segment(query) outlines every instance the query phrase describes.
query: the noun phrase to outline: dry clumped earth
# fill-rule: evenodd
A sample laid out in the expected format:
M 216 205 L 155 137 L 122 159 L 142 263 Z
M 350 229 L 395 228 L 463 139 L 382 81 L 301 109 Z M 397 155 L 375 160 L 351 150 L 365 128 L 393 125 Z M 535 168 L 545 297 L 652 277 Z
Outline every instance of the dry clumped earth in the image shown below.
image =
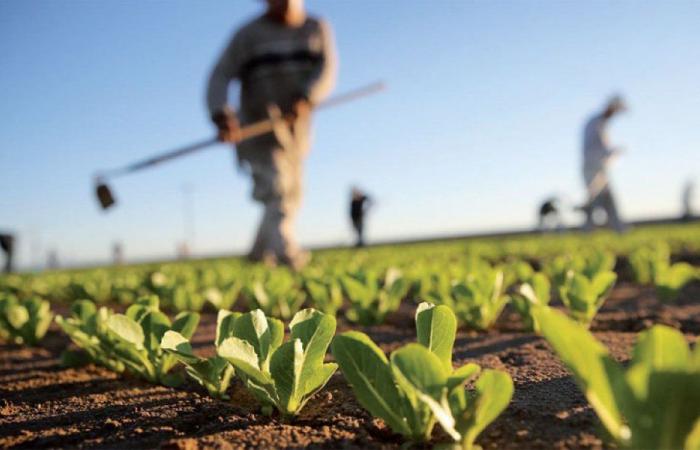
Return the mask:
M 211 448 L 400 448 L 402 440 L 358 405 L 340 373 L 335 374 L 326 388 L 310 401 L 297 419 L 290 423 L 260 414 L 255 402 L 238 380 L 233 385 L 230 401 L 216 401 L 191 380 L 177 390 L 154 385 L 92 365 L 81 368 L 61 368 L 58 357 L 70 340 L 53 327 L 40 349 L 0 344 L 0 448 L 151 448 L 186 449 Z M 599 438 L 602 434 L 597 418 L 565 369 L 542 338 L 522 331 L 520 321 L 515 313 L 507 309 L 495 329 L 486 333 L 460 332 L 455 343 L 454 360 L 457 366 L 471 360 L 485 367 L 503 369 L 510 373 L 517 385 L 510 406 L 477 440 L 485 449 L 570 448 L 610 448 L 609 444 Z M 621 282 L 596 318 L 591 328 L 619 361 L 627 360 L 637 332 L 655 323 L 662 323 L 681 329 L 692 343 L 700 333 L 700 285 L 696 283 L 687 287 L 674 305 L 662 305 L 655 299 L 654 290 Z M 355 327 L 339 319 L 338 332 L 353 328 L 366 332 L 387 352 L 416 339 L 413 322 L 414 305 L 407 301 L 383 326 Z M 203 354 L 211 353 L 215 330 L 215 314 L 205 313 L 193 341 L 196 350 Z M 432 443 L 448 440 L 438 430 Z

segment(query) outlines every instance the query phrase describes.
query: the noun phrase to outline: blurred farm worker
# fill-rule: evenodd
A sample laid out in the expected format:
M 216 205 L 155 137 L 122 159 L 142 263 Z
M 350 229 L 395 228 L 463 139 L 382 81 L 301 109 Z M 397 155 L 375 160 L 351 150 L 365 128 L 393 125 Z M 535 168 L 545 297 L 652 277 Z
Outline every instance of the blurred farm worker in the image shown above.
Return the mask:
M 694 195 L 695 187 L 694 181 L 691 179 L 689 179 L 684 186 L 682 194 L 682 198 L 683 212 L 682 218 L 685 220 L 689 220 L 694 217 L 694 213 L 692 209 L 692 204 Z
M 237 140 L 241 126 L 268 118 L 271 110 L 294 118 L 289 126 L 276 127 L 275 132 L 241 142 L 237 146 L 238 165 L 252 175 L 253 187 L 252 198 L 264 205 L 264 213 L 248 259 L 273 264 L 283 264 L 299 269 L 309 260 L 309 254 L 300 248 L 294 237 L 294 222 L 302 200 L 302 184 L 303 164 L 311 145 L 311 115 L 314 107 L 330 93 L 335 82 L 336 68 L 335 48 L 330 26 L 324 21 L 307 15 L 302 0 L 267 0 L 267 11 L 237 31 L 216 64 L 208 83 L 207 102 L 212 120 L 218 128 L 220 141 L 233 142 Z M 232 79 L 240 82 L 240 108 L 236 112 L 229 102 L 227 92 Z
M 538 229 L 543 232 L 550 229 L 561 229 L 562 225 L 560 217 L 560 213 L 559 200 L 555 197 L 550 197 L 542 203 L 538 211 Z
M 607 136 L 607 128 L 609 120 L 617 114 L 626 110 L 626 106 L 622 98 L 615 96 L 609 100 L 602 112 L 596 113 L 587 123 L 584 130 L 583 145 L 583 174 L 588 197 L 587 202 L 582 209 L 586 215 L 584 229 L 592 229 L 594 225 L 594 214 L 601 208 L 606 214 L 607 224 L 620 233 L 626 229 L 619 216 L 608 178 L 608 169 L 612 160 L 622 152 L 610 146 Z
M 372 201 L 369 196 L 359 189 L 353 186 L 351 193 L 350 216 L 352 224 L 357 236 L 356 247 L 360 247 L 364 246 L 364 224 L 366 212 L 372 206 Z
M 9 273 L 13 271 L 14 244 L 14 235 L 7 233 L 2 233 L 0 236 L 0 247 L 5 255 L 5 263 L 3 269 L 4 273 Z

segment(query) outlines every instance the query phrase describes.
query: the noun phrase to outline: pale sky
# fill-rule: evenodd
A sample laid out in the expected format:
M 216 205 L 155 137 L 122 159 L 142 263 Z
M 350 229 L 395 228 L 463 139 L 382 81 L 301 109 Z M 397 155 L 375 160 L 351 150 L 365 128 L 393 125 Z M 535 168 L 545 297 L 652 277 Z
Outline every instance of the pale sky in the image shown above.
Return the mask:
M 613 169 L 613 183 L 624 218 L 678 214 L 684 180 L 699 176 L 700 46 L 700 2 L 430 1 L 308 1 L 310 13 L 326 17 L 334 27 L 340 58 L 338 93 L 381 78 L 390 86 L 385 93 L 317 115 L 314 147 L 306 167 L 306 196 L 297 229 L 303 243 L 313 245 L 351 242 L 347 211 L 350 185 L 359 184 L 378 202 L 368 222 L 369 241 L 533 226 L 537 204 L 551 194 L 560 194 L 569 205 L 584 200 L 580 166 L 580 144 L 583 122 L 615 92 L 625 95 L 631 110 L 614 121 L 610 139 L 628 151 Z M 176 244 L 184 238 L 182 186 L 189 186 L 195 213 L 193 249 L 196 255 L 245 251 L 252 240 L 261 211 L 250 199 L 250 181 L 235 171 L 231 151 L 224 146 L 113 182 L 119 205 L 107 214 L 99 212 L 90 180 L 95 170 L 117 166 L 213 134 L 204 106 L 205 81 L 215 59 L 234 29 L 260 12 L 258 1 L 29 1 L 0 1 L 0 164 L 0 229 L 14 230 L 19 240 L 19 264 L 25 267 L 44 264 L 48 250 L 55 249 L 62 263 L 109 261 L 113 241 L 122 241 L 127 260 L 174 256 Z

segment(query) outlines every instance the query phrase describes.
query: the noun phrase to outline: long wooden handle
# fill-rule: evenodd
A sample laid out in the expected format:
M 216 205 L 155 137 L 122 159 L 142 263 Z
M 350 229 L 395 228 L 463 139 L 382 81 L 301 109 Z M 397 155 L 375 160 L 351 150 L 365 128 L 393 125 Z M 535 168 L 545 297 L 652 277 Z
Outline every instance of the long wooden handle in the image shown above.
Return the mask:
M 218 137 L 212 137 L 167 152 L 161 153 L 123 167 L 107 171 L 102 171 L 95 175 L 96 180 L 123 175 L 157 165 L 163 162 L 205 149 L 219 143 Z M 336 96 L 318 105 L 318 110 L 336 106 L 379 92 L 385 88 L 384 82 L 376 82 Z M 240 138 L 234 143 L 238 143 L 251 138 L 272 132 L 278 120 L 292 121 L 293 116 L 285 116 L 275 119 L 265 119 L 242 127 L 240 131 Z

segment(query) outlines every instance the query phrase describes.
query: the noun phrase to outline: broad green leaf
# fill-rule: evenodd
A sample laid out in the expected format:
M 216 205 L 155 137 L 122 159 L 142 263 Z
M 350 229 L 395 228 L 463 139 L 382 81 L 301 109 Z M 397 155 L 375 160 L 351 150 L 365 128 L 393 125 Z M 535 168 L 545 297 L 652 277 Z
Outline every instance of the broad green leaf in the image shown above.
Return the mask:
M 217 320 L 215 344 L 216 346 L 220 345 L 222 341 L 229 337 L 233 337 L 234 328 L 235 322 L 241 314 L 232 312 L 227 310 L 222 309 L 217 312 Z
M 452 353 L 457 327 L 456 317 L 450 308 L 444 305 L 436 306 L 427 302 L 423 302 L 418 306 L 415 318 L 417 333 L 417 341 L 435 354 L 440 360 L 446 371 L 452 372 Z
M 462 386 L 473 378 L 478 375 L 481 370 L 480 366 L 474 363 L 468 363 L 458 369 L 454 370 L 448 377 L 447 382 L 448 393 L 453 391 L 455 389 Z
M 475 383 L 476 394 L 468 408 L 468 412 L 460 410 L 457 425 L 458 430 L 462 435 L 463 448 L 472 449 L 477 437 L 490 423 L 494 421 L 509 404 L 513 394 L 514 388 L 512 379 L 506 372 L 486 369 Z
M 419 344 L 407 344 L 407 345 L 393 352 L 391 356 L 391 368 L 400 386 L 405 385 L 404 381 L 408 382 L 411 387 L 432 396 L 436 399 L 439 399 L 442 389 L 447 384 L 447 373 L 445 369 L 437 356 L 425 347 Z
M 693 426 L 691 431 L 688 435 L 684 444 L 683 449 L 686 450 L 700 450 L 700 417 L 698 417 Z
M 199 313 L 187 312 L 180 312 L 175 318 L 175 320 L 172 325 L 172 330 L 176 331 L 183 335 L 185 338 L 190 339 L 194 334 L 199 323 L 200 317 Z
M 688 365 L 690 360 L 690 351 L 683 335 L 678 331 L 672 328 L 661 325 L 656 325 L 648 330 L 639 334 L 633 353 L 632 365 L 641 364 L 650 370 L 684 371 Z
M 88 325 L 89 321 L 94 318 L 97 312 L 97 308 L 93 302 L 88 300 L 78 300 L 71 305 L 71 315 L 75 317 L 80 320 L 83 324 Z
M 591 282 L 593 291 L 598 298 L 604 298 L 610 291 L 613 287 L 617 279 L 617 274 L 614 272 L 602 272 L 595 275 Z
M 224 340 L 217 350 L 219 356 L 231 362 L 238 372 L 262 386 L 272 384 L 272 380 L 269 375 L 263 372 L 258 365 L 258 357 L 253 346 L 246 341 L 235 337 L 231 337 Z
M 285 415 L 294 415 L 301 406 L 303 395 L 303 384 L 301 376 L 305 358 L 301 339 L 296 338 L 281 345 L 273 354 L 270 361 L 270 372 L 275 384 L 275 389 L 279 402 L 278 406 Z
M 270 353 L 274 351 L 282 344 L 284 337 L 284 324 L 281 320 L 273 318 L 268 318 L 268 324 L 270 332 Z
M 546 275 L 538 272 L 533 275 L 530 280 L 530 283 L 534 292 L 534 293 L 540 304 L 547 305 L 550 301 L 550 295 L 551 285 Z
M 695 423 L 700 415 L 700 376 L 695 373 L 657 371 L 650 374 L 648 380 L 647 396 L 644 402 L 640 403 L 636 410 L 630 411 L 629 418 L 632 433 L 630 447 L 642 449 L 679 449 L 683 447 L 693 429 Z
M 305 385 L 304 396 L 311 396 L 325 386 L 339 366 L 335 363 L 328 363 L 326 364 L 322 364 L 316 371 L 311 374 L 310 378 L 305 381 Z
M 332 353 L 339 365 L 344 376 L 353 389 L 355 395 L 359 403 L 373 415 L 382 418 L 390 428 L 396 432 L 407 436 L 411 434 L 401 410 L 401 397 L 394 382 L 387 358 L 384 354 L 368 336 L 361 332 L 351 331 L 339 335 L 334 338 L 331 345 Z
M 296 314 L 290 324 L 291 339 L 298 339 L 302 342 L 304 356 L 302 368 L 300 375 L 302 386 L 302 393 L 306 393 L 315 389 L 317 381 L 314 377 L 315 373 L 321 369 L 326 352 L 336 330 L 336 321 L 334 317 L 330 315 L 322 313 L 313 309 L 305 309 Z
M 411 343 L 391 353 L 390 364 L 394 378 L 403 393 L 407 407 L 406 412 L 409 425 L 412 429 L 414 438 L 421 436 L 425 441 L 429 438 L 435 419 L 435 412 L 439 415 L 445 413 L 441 411 L 433 411 L 423 395 L 428 396 L 439 403 L 447 404 L 447 373 L 438 357 L 422 345 Z M 440 419 L 450 421 L 446 416 Z
M 107 326 L 113 333 L 121 339 L 135 346 L 136 349 L 142 349 L 144 345 L 145 335 L 140 325 L 125 315 L 119 314 L 112 314 L 107 320 Z
M 572 321 L 561 313 L 548 307 L 534 307 L 532 311 L 534 316 L 540 325 L 542 334 L 547 340 L 561 359 L 573 373 L 574 377 L 603 424 L 616 439 L 623 439 L 626 430 L 614 392 L 613 385 L 623 383 L 624 374 L 621 369 L 608 354 L 607 350 L 581 325 Z
M 8 307 L 6 311 L 7 319 L 10 324 L 14 329 L 19 330 L 23 326 L 30 320 L 30 316 L 28 311 L 24 306 L 17 304 L 13 304 Z
M 169 330 L 171 325 L 170 321 L 166 315 L 159 311 L 152 311 L 152 310 L 143 315 L 139 323 L 142 329 L 145 338 L 144 345 L 149 352 L 156 352 L 159 346 L 161 340 L 165 332 Z
M 259 359 L 259 364 L 264 365 L 264 362 L 268 360 L 272 349 L 271 348 L 272 337 L 269 323 L 267 318 L 261 309 L 257 309 L 241 315 L 236 319 L 234 327 L 234 337 L 247 341 L 253 348 Z
M 167 351 L 172 352 L 176 355 L 177 359 L 186 364 L 195 364 L 201 361 L 201 359 L 193 354 L 192 348 L 190 343 L 186 338 L 176 331 L 167 331 L 162 338 L 161 345 L 162 349 Z

